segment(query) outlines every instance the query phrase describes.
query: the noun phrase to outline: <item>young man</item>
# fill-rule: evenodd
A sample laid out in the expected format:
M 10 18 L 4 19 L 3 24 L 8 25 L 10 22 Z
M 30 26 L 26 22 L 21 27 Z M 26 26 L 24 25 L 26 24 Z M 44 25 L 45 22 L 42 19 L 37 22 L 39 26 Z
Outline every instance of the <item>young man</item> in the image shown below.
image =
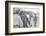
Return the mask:
M 15 14 L 13 14 L 13 20 L 14 28 L 22 28 L 23 27 L 23 23 L 19 14 L 20 10 L 19 8 L 18 11 L 17 9 Z

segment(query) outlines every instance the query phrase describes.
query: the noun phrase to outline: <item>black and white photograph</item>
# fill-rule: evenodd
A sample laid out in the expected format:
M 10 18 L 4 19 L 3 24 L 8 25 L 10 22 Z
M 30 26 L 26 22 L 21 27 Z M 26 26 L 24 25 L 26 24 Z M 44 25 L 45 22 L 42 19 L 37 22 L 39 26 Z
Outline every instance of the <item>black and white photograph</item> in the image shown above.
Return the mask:
M 35 10 L 38 12 L 32 11 L 31 12 L 32 8 L 18 8 L 14 7 L 13 10 L 13 28 L 24 28 L 35 27 L 39 27 L 39 22 L 40 24 L 39 19 L 39 11 Z M 36 9 L 37 9 L 37 8 L 36 7 Z
M 45 20 L 44 18 L 46 17 L 44 17 L 45 11 L 45 6 L 44 8 L 45 4 L 44 3 L 40 3 L 32 2 L 25 2 L 13 1 L 6 1 L 5 4 L 5 31 L 6 29 L 5 34 L 8 35 L 6 34 L 10 35 L 21 34 L 26 34 L 33 33 L 31 34 L 36 33 L 44 33 L 45 29 L 44 26 L 45 28 L 45 22 L 44 24 Z

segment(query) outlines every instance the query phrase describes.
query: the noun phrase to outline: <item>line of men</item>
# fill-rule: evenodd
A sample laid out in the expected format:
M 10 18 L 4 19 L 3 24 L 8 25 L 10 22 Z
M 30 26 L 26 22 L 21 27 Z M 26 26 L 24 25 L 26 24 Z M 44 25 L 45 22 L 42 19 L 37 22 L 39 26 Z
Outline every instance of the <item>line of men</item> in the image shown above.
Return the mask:
M 36 27 L 37 18 L 35 13 L 35 15 L 31 14 L 29 14 L 23 13 L 26 11 L 22 11 L 18 10 L 16 14 L 13 15 L 13 19 L 14 27 L 17 28 L 23 28 L 24 26 L 24 28 L 28 27 L 26 28 L 31 27 Z M 19 13 L 18 14 L 18 12 L 19 12 Z

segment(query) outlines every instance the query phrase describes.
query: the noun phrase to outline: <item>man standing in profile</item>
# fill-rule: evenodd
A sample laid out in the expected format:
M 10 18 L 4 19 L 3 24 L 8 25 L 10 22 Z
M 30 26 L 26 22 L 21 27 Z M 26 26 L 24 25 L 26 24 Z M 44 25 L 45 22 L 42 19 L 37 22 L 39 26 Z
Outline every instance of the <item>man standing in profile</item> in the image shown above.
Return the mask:
M 17 9 L 15 14 L 15 11 L 13 14 L 13 20 L 14 28 L 22 28 L 23 27 L 23 23 L 19 14 L 20 9 Z

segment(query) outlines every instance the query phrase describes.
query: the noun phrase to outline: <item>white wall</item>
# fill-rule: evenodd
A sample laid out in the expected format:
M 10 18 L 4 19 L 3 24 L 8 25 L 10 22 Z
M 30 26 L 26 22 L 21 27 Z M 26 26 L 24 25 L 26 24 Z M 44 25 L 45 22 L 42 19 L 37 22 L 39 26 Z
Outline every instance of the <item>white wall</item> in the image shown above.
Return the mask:
M 5 36 L 5 0 L 0 0 L 0 36 Z M 24 34 L 24 35 L 16 35 L 16 36 L 46 36 L 46 33 L 40 33 L 40 34 Z M 46 0 L 16 0 L 16 1 L 28 1 L 28 2 L 43 2 L 46 3 Z M 45 5 L 46 6 L 46 4 Z M 45 8 L 46 9 L 46 7 Z M 46 13 L 46 12 L 45 13 Z M 46 15 L 46 14 L 45 14 Z M 46 17 L 45 18 L 46 18 Z M 46 20 L 46 19 L 45 20 Z M 45 25 L 46 26 L 46 25 Z

